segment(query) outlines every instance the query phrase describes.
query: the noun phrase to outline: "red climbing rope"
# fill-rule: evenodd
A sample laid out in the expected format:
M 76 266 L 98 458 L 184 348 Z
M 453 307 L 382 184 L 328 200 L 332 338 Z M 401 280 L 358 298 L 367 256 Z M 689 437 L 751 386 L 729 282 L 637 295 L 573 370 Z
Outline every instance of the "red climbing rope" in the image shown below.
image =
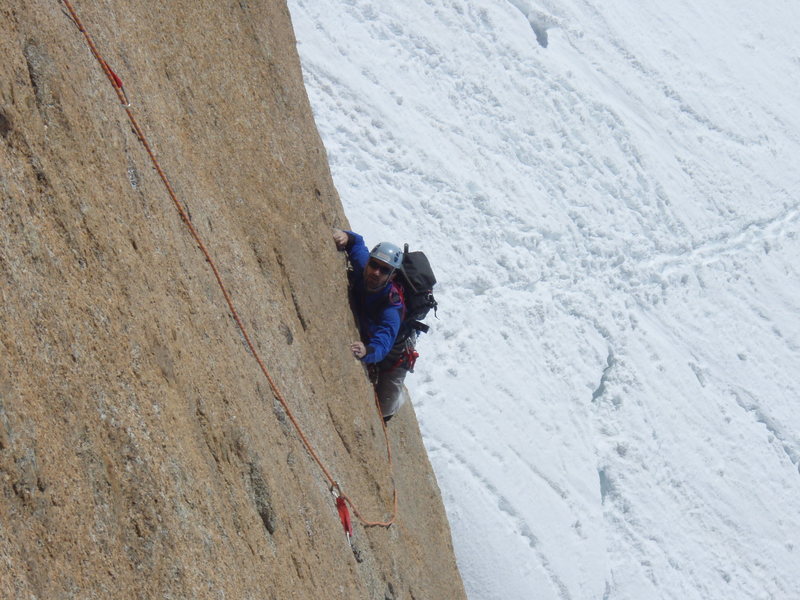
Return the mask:
M 393 507 L 391 517 L 384 521 L 371 521 L 364 518 L 349 497 L 343 493 L 340 487 L 318 455 L 290 408 L 288 403 L 270 374 L 265 364 L 252 341 L 234 305 L 232 297 L 222 279 L 220 272 L 199 233 L 192 223 L 186 210 L 178 198 L 136 119 L 123 87 L 122 81 L 111 68 L 99 52 L 90 35 L 82 23 L 70 0 L 61 0 L 75 24 L 84 37 L 92 53 L 102 68 L 118 97 L 139 140 L 145 149 L 155 169 L 162 181 L 182 220 L 204 256 L 212 271 L 229 309 L 247 345 L 275 395 L 295 429 L 307 451 L 317 464 L 330 484 L 331 490 L 337 493 L 336 506 L 348 537 L 352 534 L 352 526 L 345 502 L 352 508 L 354 514 L 364 526 L 378 526 L 389 527 L 395 522 L 398 504 L 396 487 L 394 481 L 392 455 L 385 424 L 381 419 L 386 442 L 387 454 L 393 486 Z M 376 397 L 376 405 L 380 416 L 380 409 Z

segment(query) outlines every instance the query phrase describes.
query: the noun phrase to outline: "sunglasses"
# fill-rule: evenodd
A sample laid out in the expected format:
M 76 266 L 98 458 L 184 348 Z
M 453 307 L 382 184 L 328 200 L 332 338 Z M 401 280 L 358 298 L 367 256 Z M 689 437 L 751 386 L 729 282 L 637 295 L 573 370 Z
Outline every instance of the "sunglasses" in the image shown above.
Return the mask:
M 375 270 L 378 270 L 381 274 L 386 275 L 393 271 L 392 267 L 384 264 L 379 263 L 371 259 L 368 263 L 369 267 Z

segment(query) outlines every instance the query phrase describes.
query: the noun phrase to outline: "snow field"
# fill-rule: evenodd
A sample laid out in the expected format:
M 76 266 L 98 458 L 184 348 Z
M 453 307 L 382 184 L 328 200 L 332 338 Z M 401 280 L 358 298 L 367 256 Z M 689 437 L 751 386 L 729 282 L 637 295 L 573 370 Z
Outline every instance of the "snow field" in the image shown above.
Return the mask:
M 420 345 L 421 359 L 408 383 L 450 518 L 456 552 L 470 599 L 743 599 L 800 597 L 800 570 L 796 569 L 800 526 L 800 415 L 796 409 L 800 363 L 799 225 L 800 55 L 794 23 L 800 22 L 800 5 L 778 0 L 767 5 L 709 0 L 655 6 L 630 1 L 412 0 L 402 3 L 290 1 L 310 98 L 350 222 L 373 243 L 385 239 L 427 251 L 439 279 L 440 318 Z

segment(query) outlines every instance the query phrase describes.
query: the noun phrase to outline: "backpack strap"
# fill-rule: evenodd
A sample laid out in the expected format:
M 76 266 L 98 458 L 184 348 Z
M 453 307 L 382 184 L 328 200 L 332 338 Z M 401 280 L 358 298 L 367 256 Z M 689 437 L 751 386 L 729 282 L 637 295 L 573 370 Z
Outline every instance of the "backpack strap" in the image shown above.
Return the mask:
M 406 317 L 406 313 L 405 292 L 403 286 L 396 281 L 392 281 L 390 290 L 387 295 L 387 298 L 390 303 L 400 303 L 402 307 L 401 316 L 401 327 Z

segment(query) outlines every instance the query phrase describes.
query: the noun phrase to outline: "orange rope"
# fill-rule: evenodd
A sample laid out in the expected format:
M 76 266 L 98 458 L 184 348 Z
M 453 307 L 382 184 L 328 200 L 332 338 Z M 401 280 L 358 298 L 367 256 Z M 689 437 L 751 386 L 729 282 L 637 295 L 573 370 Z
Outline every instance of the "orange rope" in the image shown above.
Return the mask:
M 331 486 L 350 506 L 356 516 L 364 526 L 380 526 L 389 527 L 395 522 L 398 507 L 397 490 L 394 481 L 392 455 L 385 423 L 382 421 L 384 435 L 386 440 L 387 454 L 393 485 L 393 509 L 391 518 L 385 521 L 369 521 L 363 517 L 349 497 L 342 493 L 339 485 L 319 457 L 290 408 L 286 400 L 271 375 L 251 339 L 234 305 L 232 298 L 210 253 L 166 176 L 133 113 L 120 79 L 109 66 L 97 49 L 92 39 L 69 0 L 61 0 L 78 28 L 83 35 L 92 53 L 102 68 L 123 106 L 135 132 L 150 158 L 152 163 L 163 183 L 181 218 L 203 254 L 211 269 L 232 315 L 252 354 L 278 400 L 289 418 L 305 447 L 322 471 Z

